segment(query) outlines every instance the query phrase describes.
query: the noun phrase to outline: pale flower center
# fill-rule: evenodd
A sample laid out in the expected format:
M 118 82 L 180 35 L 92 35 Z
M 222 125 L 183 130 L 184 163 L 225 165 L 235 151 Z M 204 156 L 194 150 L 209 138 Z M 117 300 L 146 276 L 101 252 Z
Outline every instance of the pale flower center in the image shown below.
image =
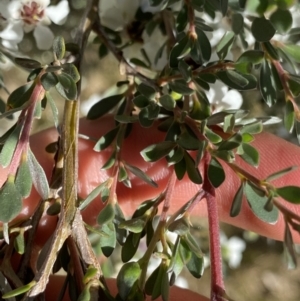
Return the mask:
M 25 4 L 24 4 L 20 11 L 20 14 L 21 18 L 24 22 L 25 23 L 31 25 L 35 25 L 42 19 L 43 19 L 45 13 L 44 8 L 44 7 L 34 1 L 31 1 Z

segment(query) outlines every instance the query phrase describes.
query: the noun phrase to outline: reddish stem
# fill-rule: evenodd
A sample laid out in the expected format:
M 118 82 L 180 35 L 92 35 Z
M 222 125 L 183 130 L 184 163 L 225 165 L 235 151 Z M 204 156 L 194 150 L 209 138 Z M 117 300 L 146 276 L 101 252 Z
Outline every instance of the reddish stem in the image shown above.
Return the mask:
M 207 152 L 204 159 L 204 182 L 202 187 L 205 192 L 205 197 L 207 202 L 208 218 L 209 226 L 210 248 L 211 272 L 211 301 L 224 301 L 225 289 L 223 278 L 222 269 L 222 260 L 220 242 L 220 233 L 218 211 L 217 203 L 215 195 L 215 188 L 211 184 L 208 178 L 207 172 L 209 163 L 210 156 Z
M 9 174 L 15 175 L 19 166 L 21 158 L 22 152 L 26 149 L 28 141 L 29 141 L 30 132 L 32 127 L 32 123 L 34 118 L 35 106 L 37 102 L 41 99 L 41 94 L 44 94 L 45 91 L 43 87 L 39 81 L 35 86 L 32 93 L 29 101 L 30 103 L 27 109 L 23 128 L 17 145 L 15 150 L 14 155 L 9 168 Z M 21 116 L 23 117 L 23 111 Z

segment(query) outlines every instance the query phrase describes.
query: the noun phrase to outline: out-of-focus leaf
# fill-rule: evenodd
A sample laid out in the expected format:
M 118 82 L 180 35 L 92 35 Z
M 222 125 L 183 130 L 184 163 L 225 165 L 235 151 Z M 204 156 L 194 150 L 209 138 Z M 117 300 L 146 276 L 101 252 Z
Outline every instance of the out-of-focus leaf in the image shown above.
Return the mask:
M 138 263 L 136 262 L 128 262 L 130 263 L 125 263 L 120 270 L 118 275 L 117 278 L 117 284 L 119 295 L 121 296 L 122 300 L 127 300 L 128 297 L 134 285 L 139 278 L 142 271 Z
M 194 93 L 194 90 L 190 88 L 189 87 L 185 81 L 180 80 L 176 80 L 174 81 L 169 83 L 169 87 L 175 92 L 184 95 L 190 95 Z
M 259 18 L 255 18 L 252 23 L 251 30 L 252 33 L 255 39 L 259 42 L 266 42 L 270 40 L 274 35 L 276 31 L 271 22 L 267 19 L 263 17 Z
M 214 187 L 216 188 L 218 187 L 224 182 L 225 178 L 225 173 L 222 166 L 216 158 L 212 157 L 208 167 L 208 176 L 209 180 Z
M 137 90 L 143 95 L 149 99 L 151 99 L 155 97 L 156 91 L 153 87 L 150 86 L 143 83 L 142 83 L 137 86 Z
M 247 63 L 251 63 L 255 65 L 261 63 L 264 57 L 264 52 L 260 50 L 248 50 L 244 52 L 243 52 L 239 58 L 238 57 L 237 63 L 241 63 L 245 62 Z
M 290 203 L 299 204 L 300 202 L 300 187 L 294 186 L 286 186 L 278 188 L 277 187 L 276 191 L 278 194 L 280 196 Z
M 117 105 L 119 104 L 124 97 L 124 95 L 123 94 L 119 94 L 117 95 L 113 95 L 106 98 L 101 99 L 101 100 L 92 106 L 87 115 L 87 119 L 89 119 L 93 120 L 101 117 L 107 113 Z
M 288 32 L 292 25 L 293 19 L 291 12 L 289 10 L 285 10 L 278 8 L 275 12 L 274 11 L 270 17 L 270 20 L 277 31 L 282 34 Z
M 7 180 L 0 190 L 0 208 L 1 206 L 0 215 L 0 221 L 3 223 L 7 223 L 9 222 L 19 214 L 22 208 L 22 200 L 21 195 L 17 189 L 14 183 L 14 178 L 13 176 L 9 176 Z
M 230 32 L 225 33 L 224 35 L 218 44 L 216 50 L 218 56 L 220 60 L 224 60 L 230 50 L 235 38 L 234 32 L 228 31 Z
M 55 73 L 47 72 L 48 73 L 44 73 L 41 77 L 41 82 L 45 90 L 49 90 L 53 87 L 58 83 L 58 79 Z
M 291 232 L 289 228 L 287 221 L 285 224 L 284 241 L 284 243 L 289 254 L 290 255 L 293 262 L 293 264 L 296 268 L 297 264 L 297 259 L 296 255 L 295 250 L 292 233 Z
M 232 16 L 232 22 L 231 27 L 232 25 L 232 30 L 236 35 L 240 34 L 241 31 L 243 31 L 244 21 L 244 20 L 243 16 L 239 13 L 234 13 Z
M 36 69 L 41 67 L 41 63 L 37 61 L 32 59 L 24 58 L 22 58 L 18 57 L 14 59 L 15 63 L 20 66 L 25 68 L 32 69 Z
M 269 107 L 275 104 L 277 100 L 277 95 L 275 83 L 269 63 L 267 60 L 264 60 L 261 67 L 260 74 L 260 90 L 263 97 L 263 98 Z

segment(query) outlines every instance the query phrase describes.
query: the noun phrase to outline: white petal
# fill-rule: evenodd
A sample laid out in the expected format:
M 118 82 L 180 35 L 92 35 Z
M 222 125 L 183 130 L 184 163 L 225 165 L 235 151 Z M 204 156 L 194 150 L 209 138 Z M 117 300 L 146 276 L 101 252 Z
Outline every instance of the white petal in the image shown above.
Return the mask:
M 10 18 L 17 19 L 21 18 L 20 17 L 20 10 L 22 6 L 22 2 L 18 1 L 11 1 L 7 8 L 10 16 Z
M 42 50 L 46 50 L 50 48 L 52 45 L 54 37 L 54 35 L 50 29 L 48 27 L 40 25 L 37 25 L 33 33 L 34 36 L 36 40 L 37 46 L 38 48 Z
M 50 6 L 46 8 L 46 13 L 51 20 L 56 24 L 59 25 L 63 24 L 66 20 L 66 18 L 68 15 L 70 11 L 68 1 L 66 0 L 64 0 L 60 2 L 55 6 Z
M 0 16 L 1 14 L 4 18 L 8 19 L 6 18 L 10 18 L 10 14 L 8 9 L 9 5 L 9 1 L 7 0 L 1 0 L 0 5 Z
M 234 90 L 230 90 L 230 91 L 226 93 L 226 94 L 222 99 L 222 104 L 224 107 L 224 109 L 239 109 L 241 106 L 243 102 L 243 100 L 242 96 L 238 91 Z
M 18 47 L 16 42 L 15 41 L 3 40 L 2 41 L 2 45 L 6 48 L 13 51 L 18 51 Z
M 19 43 L 23 38 L 23 32 L 22 23 L 20 22 L 16 22 L 14 23 L 9 23 L 7 27 L 2 31 L 0 32 L 0 36 L 3 40 L 7 40 L 12 41 L 15 43 Z

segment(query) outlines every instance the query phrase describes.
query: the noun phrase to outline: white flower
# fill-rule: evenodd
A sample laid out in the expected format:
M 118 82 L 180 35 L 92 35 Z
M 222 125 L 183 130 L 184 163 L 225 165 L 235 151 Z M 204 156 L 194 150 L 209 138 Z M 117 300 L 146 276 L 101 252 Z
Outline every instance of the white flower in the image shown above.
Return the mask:
M 221 82 L 220 81 L 216 81 L 216 83 L 210 85 L 210 89 L 206 94 L 208 99 L 213 106 L 215 112 L 232 109 L 238 109 L 242 106 L 243 100 L 242 95 L 238 91 L 233 89 L 229 91 L 228 87 Z
M 14 0 L 10 1 L 6 0 L 2 0 L 0 4 L 1 18 L 1 25 L 0 29 L 3 28 L 0 32 L 0 36 L 3 45 L 9 48 L 16 49 L 18 44 L 23 38 L 24 34 L 32 31 L 37 43 L 37 47 L 42 50 L 49 49 L 52 45 L 54 35 L 48 26 L 52 22 L 59 25 L 64 23 L 69 12 L 69 6 L 67 0 L 60 1 L 58 5 L 54 6 L 47 6 L 50 4 L 50 0 Z
M 242 259 L 242 254 L 246 247 L 246 242 L 238 237 L 234 236 L 229 239 L 225 236 L 225 234 L 221 232 L 220 239 L 222 247 L 222 255 L 224 260 L 227 261 L 230 268 L 236 268 L 239 266 Z

